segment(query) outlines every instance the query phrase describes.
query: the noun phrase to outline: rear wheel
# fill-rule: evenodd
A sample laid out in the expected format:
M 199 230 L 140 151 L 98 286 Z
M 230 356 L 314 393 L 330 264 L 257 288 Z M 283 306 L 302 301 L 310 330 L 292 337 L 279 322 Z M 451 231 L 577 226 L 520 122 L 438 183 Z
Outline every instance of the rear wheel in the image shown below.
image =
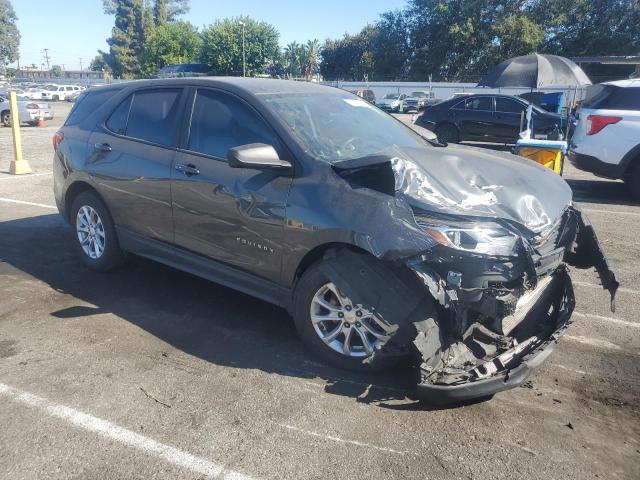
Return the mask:
M 94 192 L 86 191 L 79 194 L 72 204 L 70 222 L 74 233 L 73 237 L 78 251 L 83 262 L 90 269 L 98 271 L 108 271 L 121 265 L 124 259 L 124 254 L 120 248 L 113 222 L 107 208 L 99 197 Z
M 5 127 L 10 127 L 11 125 L 11 118 L 10 111 L 3 111 L 0 116 L 0 120 Z
M 59 101 L 60 97 L 58 95 L 54 95 L 52 98 L 53 101 Z
M 637 164 L 629 176 L 626 180 L 626 182 L 631 194 L 636 200 L 640 201 L 640 164 Z
M 378 371 L 389 367 L 398 362 L 398 358 L 378 357 L 372 362 L 363 362 L 390 339 L 394 328 L 373 312 L 355 303 L 335 286 L 319 269 L 319 262 L 308 269 L 298 283 L 295 293 L 294 319 L 298 333 L 304 342 L 321 358 L 326 362 L 337 367 L 359 371 L 365 370 Z
M 454 126 L 449 124 L 446 124 L 439 126 L 435 129 L 435 133 L 440 143 L 458 143 L 460 140 L 458 129 Z

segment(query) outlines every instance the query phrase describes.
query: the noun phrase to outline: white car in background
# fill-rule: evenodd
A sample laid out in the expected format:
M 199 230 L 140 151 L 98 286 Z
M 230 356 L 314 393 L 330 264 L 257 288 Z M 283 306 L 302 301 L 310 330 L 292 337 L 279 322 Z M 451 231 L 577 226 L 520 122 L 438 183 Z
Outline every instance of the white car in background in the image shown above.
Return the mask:
M 577 124 L 570 142 L 569 160 L 576 167 L 602 177 L 625 180 L 635 198 L 640 199 L 640 79 L 632 79 L 605 83 L 596 86 L 599 90 L 587 99 L 577 113 Z
M 48 103 L 40 101 L 35 101 L 23 96 L 18 96 L 17 101 L 20 123 L 27 123 L 33 125 L 37 125 L 39 118 L 50 120 L 54 118 L 54 115 Z M 11 126 L 11 117 L 10 112 L 9 99 L 3 96 L 0 96 L 0 122 L 6 127 Z
M 66 99 L 70 95 L 76 92 L 84 90 L 84 87 L 77 86 L 71 85 L 51 85 L 46 87 L 48 88 L 43 93 L 41 98 L 54 101 L 61 101 Z

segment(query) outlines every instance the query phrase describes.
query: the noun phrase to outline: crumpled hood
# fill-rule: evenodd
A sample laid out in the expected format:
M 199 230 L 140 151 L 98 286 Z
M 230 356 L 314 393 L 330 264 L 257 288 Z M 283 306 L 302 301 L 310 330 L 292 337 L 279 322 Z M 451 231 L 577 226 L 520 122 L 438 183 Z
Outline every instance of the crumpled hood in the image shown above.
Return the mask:
M 572 192 L 567 183 L 552 171 L 532 161 L 511 154 L 449 144 L 448 148 L 410 149 L 395 149 L 395 154 L 391 160 L 396 180 L 396 191 L 405 194 L 412 205 L 427 210 L 433 210 L 443 213 L 463 214 L 473 216 L 496 217 L 517 222 L 537 233 L 553 225 L 571 202 Z

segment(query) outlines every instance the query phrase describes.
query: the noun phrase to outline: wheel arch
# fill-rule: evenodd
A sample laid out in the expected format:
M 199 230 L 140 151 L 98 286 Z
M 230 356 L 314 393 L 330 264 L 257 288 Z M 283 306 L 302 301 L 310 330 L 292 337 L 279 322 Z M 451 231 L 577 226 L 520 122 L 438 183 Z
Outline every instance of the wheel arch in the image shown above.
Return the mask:
M 640 167 L 640 144 L 638 144 L 628 152 L 624 155 L 620 163 L 623 178 L 630 175 L 633 171 L 635 169 Z
M 309 267 L 322 258 L 329 252 L 333 250 L 337 250 L 344 248 L 361 253 L 367 254 L 373 256 L 372 253 L 358 246 L 344 242 L 328 242 L 316 246 L 306 253 L 297 265 L 293 278 L 288 282 L 294 291 L 297 283 L 302 276 Z
M 64 199 L 64 215 L 69 222 L 71 221 L 70 216 L 70 211 L 73 203 L 77 196 L 84 192 L 89 191 L 97 195 L 100 200 L 101 200 L 106 207 L 107 205 L 102 196 L 91 184 L 82 180 L 78 180 L 74 182 L 67 188 Z

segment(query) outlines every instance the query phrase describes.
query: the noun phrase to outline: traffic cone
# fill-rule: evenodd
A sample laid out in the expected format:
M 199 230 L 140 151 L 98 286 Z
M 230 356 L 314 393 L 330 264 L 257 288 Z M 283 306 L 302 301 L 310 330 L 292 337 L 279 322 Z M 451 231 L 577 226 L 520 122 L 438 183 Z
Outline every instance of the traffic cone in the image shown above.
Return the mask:
M 37 126 L 40 128 L 42 128 L 46 127 L 45 121 L 43 117 L 39 117 L 38 120 Z

